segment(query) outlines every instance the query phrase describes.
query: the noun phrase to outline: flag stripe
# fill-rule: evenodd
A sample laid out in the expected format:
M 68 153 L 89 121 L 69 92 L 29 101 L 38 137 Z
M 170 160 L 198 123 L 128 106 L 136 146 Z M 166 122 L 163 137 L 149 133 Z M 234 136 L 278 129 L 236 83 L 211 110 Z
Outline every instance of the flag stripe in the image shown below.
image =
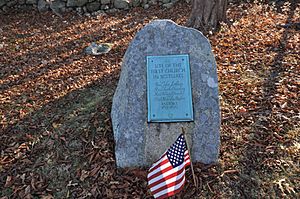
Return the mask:
M 150 178 L 148 178 L 149 184 L 151 184 L 156 181 L 162 179 L 160 178 L 164 178 L 172 174 L 173 173 L 175 173 L 182 169 L 185 165 L 183 164 L 175 168 L 172 167 L 172 165 L 166 169 L 161 171 L 160 170 L 156 173 Z M 155 178 L 152 178 L 153 177 Z
M 177 189 L 182 189 L 185 182 L 185 176 L 183 176 L 183 178 L 178 181 L 176 181 L 178 182 L 171 185 L 165 189 L 160 192 L 159 192 L 155 194 L 154 195 L 155 198 L 160 198 L 158 199 L 166 198 L 166 197 L 174 195 L 176 190 L 178 190 L 177 194 L 180 190 Z
M 164 181 L 157 184 L 156 182 L 150 185 L 151 188 L 150 188 L 152 192 L 156 190 L 161 187 L 162 187 L 167 184 L 169 184 L 173 182 L 176 182 L 177 180 L 182 178 L 183 175 L 184 177 L 185 172 L 184 174 L 184 169 L 183 167 L 180 171 L 173 173 L 176 175 L 174 176 L 170 176 L 170 175 L 165 178 L 160 178 Z M 153 185 L 155 186 L 152 186 Z
M 159 168 L 155 170 L 156 171 L 151 174 L 153 175 L 149 175 L 148 178 L 149 181 L 153 180 L 153 179 L 158 177 L 160 175 L 164 173 L 168 172 L 173 169 L 172 164 L 171 166 L 170 162 L 167 162 L 166 164 L 161 167 L 163 168 Z
M 152 174 L 153 175 L 160 171 L 168 171 L 169 167 L 172 167 L 173 168 L 171 164 L 168 159 L 165 161 L 163 161 L 163 162 L 160 166 L 153 170 L 152 171 L 152 172 L 148 174 L 148 178 L 153 178 Z
M 151 172 L 157 168 L 162 164 L 164 164 L 164 162 L 168 161 L 168 159 L 165 153 L 161 158 L 160 160 L 159 160 L 155 163 L 153 165 L 149 170 L 149 172 Z
M 151 190 L 154 195 L 165 190 L 172 189 L 172 187 L 176 186 L 178 184 L 183 180 L 185 176 L 183 175 L 182 175 L 179 177 L 181 178 L 175 179 L 175 181 L 167 183 L 162 186 L 157 188 L 157 189 L 153 191 Z

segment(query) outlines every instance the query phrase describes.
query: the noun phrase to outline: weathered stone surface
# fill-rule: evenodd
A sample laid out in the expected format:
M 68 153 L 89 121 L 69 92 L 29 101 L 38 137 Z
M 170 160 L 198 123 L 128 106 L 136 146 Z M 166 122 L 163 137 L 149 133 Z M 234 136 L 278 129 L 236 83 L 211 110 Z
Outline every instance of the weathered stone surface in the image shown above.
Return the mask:
M 50 2 L 50 7 L 52 11 L 59 15 L 61 15 L 59 14 L 65 11 L 65 2 L 64 2 L 60 0 L 57 0 L 53 1 L 51 4 Z
M 100 9 L 101 4 L 99 3 L 101 2 L 99 2 L 95 1 L 97 2 L 88 3 L 86 7 L 87 7 L 87 11 L 90 12 L 94 12 Z
M 9 1 L 6 5 L 9 7 L 12 7 L 16 5 L 18 2 L 17 0 L 13 0 Z
M 109 8 L 109 6 L 107 5 L 101 5 L 101 10 L 108 10 Z
M 174 4 L 172 2 L 170 3 L 163 4 L 163 8 L 164 7 L 168 9 L 170 9 Z
M 49 3 L 44 0 L 39 0 L 38 2 L 38 6 L 37 7 L 40 12 L 47 11 L 49 8 Z
M 67 2 L 67 6 L 70 7 L 79 7 L 84 5 L 89 1 L 87 0 L 68 0 Z
M 101 4 L 103 5 L 110 4 L 110 0 L 101 0 Z
M 7 0 L 0 0 L 0 7 L 1 7 L 7 3 Z
M 129 1 L 127 0 L 114 0 L 114 7 L 118 9 L 128 9 L 129 7 Z
M 183 126 L 187 133 L 187 141 L 191 149 L 192 160 L 196 162 L 209 163 L 216 162 L 218 157 L 220 140 L 219 130 L 220 126 L 220 115 L 216 63 L 208 40 L 197 30 L 180 26 L 169 20 L 157 20 L 152 22 L 138 32 L 128 48 L 123 59 L 122 69 L 120 79 L 113 99 L 112 112 L 111 114 L 115 141 L 115 150 L 117 165 L 119 167 L 149 166 L 157 160 L 163 153 L 176 139 L 181 132 Z M 194 116 L 194 122 L 163 123 L 147 123 L 146 56 L 151 55 L 171 55 L 173 54 L 189 54 L 190 62 Z
M 157 5 L 158 4 L 158 0 L 151 0 L 147 2 L 149 5 Z
M 25 0 L 18 0 L 18 4 L 21 5 L 25 4 Z
M 137 7 L 141 4 L 141 0 L 132 0 L 131 3 L 133 7 Z
M 29 4 L 37 4 L 37 0 L 26 0 L 26 3 Z
M 149 4 L 145 4 L 143 7 L 145 9 L 147 9 L 151 6 Z

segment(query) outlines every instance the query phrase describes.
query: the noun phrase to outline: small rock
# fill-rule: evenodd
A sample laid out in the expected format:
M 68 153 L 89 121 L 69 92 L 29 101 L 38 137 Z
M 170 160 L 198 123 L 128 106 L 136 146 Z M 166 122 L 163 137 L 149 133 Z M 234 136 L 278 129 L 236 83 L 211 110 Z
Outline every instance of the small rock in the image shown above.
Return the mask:
M 37 8 L 38 6 L 38 10 L 41 12 L 46 11 L 49 9 L 49 3 L 47 1 L 43 0 L 39 0 L 38 3 Z
M 87 12 L 84 14 L 84 16 L 89 17 L 91 17 L 91 14 Z
M 94 16 L 105 16 L 106 15 L 104 11 L 103 10 L 99 10 L 91 14 Z
M 129 1 L 127 0 L 114 0 L 114 4 L 115 8 L 120 9 L 128 9 L 129 7 Z
M 21 5 L 25 4 L 25 0 L 18 0 L 18 4 Z
M 158 3 L 158 1 L 156 0 L 150 0 L 149 3 L 149 5 L 157 5 Z
M 87 9 L 85 5 L 83 8 L 83 12 L 86 13 L 87 11 Z
M 131 4 L 132 4 L 133 7 L 137 7 L 141 4 L 141 0 L 132 0 Z
M 89 1 L 87 0 L 68 0 L 67 2 L 67 6 L 70 7 L 80 7 L 84 5 Z
M 1 7 L 7 3 L 7 0 L 0 0 L 0 7 Z
M 17 0 L 11 0 L 13 1 L 9 1 L 7 4 L 8 7 L 12 7 L 17 4 Z
M 85 53 L 91 55 L 99 55 L 107 53 L 112 49 L 113 44 L 109 43 L 103 43 L 99 44 L 99 45 L 94 42 L 93 42 L 85 49 Z
M 2 9 L 4 13 L 7 13 L 9 11 L 9 7 L 7 6 L 3 6 Z
M 26 0 L 26 3 L 29 4 L 37 4 L 37 0 Z
M 143 7 L 144 9 L 148 9 L 150 7 L 149 4 L 145 4 Z
M 61 17 L 62 17 L 61 15 L 64 11 L 65 13 L 65 2 L 59 1 L 54 1 L 50 3 L 50 9 L 57 15 Z
M 78 14 L 82 14 L 83 12 L 82 8 L 81 7 L 77 7 L 76 10 L 76 11 Z
M 86 7 L 87 7 L 87 11 L 92 13 L 93 12 L 94 12 L 100 9 L 100 5 L 101 6 L 99 2 L 95 1 L 97 2 L 88 3 Z
M 101 10 L 108 10 L 109 8 L 109 6 L 107 5 L 102 5 L 101 8 Z
M 110 4 L 110 0 L 101 0 L 101 4 L 103 5 Z
M 172 3 L 166 3 L 168 4 L 163 4 L 163 7 L 169 9 L 175 4 Z
M 118 9 L 114 8 L 110 9 L 109 9 L 105 12 L 109 13 L 113 13 L 118 12 Z

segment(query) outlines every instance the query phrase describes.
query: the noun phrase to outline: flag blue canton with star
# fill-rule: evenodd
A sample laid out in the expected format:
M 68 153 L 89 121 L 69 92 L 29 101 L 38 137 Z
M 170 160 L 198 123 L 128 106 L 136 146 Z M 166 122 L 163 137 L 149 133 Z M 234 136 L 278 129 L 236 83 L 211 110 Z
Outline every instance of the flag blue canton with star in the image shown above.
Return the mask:
M 169 148 L 167 152 L 167 156 L 170 162 L 173 167 L 174 168 L 180 165 L 184 162 L 184 154 L 186 150 L 186 143 L 183 135 L 181 135 L 181 137 L 180 135 L 174 144 L 173 144 L 171 148 Z

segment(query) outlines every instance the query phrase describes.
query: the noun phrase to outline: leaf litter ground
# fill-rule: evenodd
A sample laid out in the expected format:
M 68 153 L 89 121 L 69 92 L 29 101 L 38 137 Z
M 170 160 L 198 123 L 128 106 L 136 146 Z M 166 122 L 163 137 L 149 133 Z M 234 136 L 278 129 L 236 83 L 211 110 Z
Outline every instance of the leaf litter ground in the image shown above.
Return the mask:
M 104 14 L 93 17 L 83 17 L 71 13 L 59 18 L 51 13 L 19 12 L 1 16 L 0 31 L 0 138 L 0 198 L 41 198 L 45 199 L 56 198 L 151 198 L 147 188 L 146 169 L 126 170 L 116 170 L 114 155 L 114 144 L 110 118 L 110 109 L 113 95 L 119 76 L 122 58 L 128 45 L 138 30 L 154 19 L 168 18 L 184 26 L 191 8 L 185 3 L 177 3 L 173 8 L 166 10 L 155 7 L 145 10 L 137 8 L 130 11 L 111 14 Z M 216 35 L 209 36 L 216 57 L 218 68 L 221 109 L 222 113 L 220 158 L 218 163 L 213 165 L 196 164 L 195 170 L 199 183 L 199 187 L 194 187 L 190 170 L 188 168 L 186 187 L 176 198 L 293 198 L 299 197 L 300 177 L 300 135 L 300 105 L 299 101 L 300 71 L 300 30 L 294 27 L 282 28 L 281 24 L 300 22 L 300 6 L 294 2 L 280 5 L 247 3 L 229 5 L 228 15 L 229 20 Z M 109 53 L 96 57 L 85 55 L 82 50 L 92 42 L 105 43 L 114 43 L 113 49 Z

